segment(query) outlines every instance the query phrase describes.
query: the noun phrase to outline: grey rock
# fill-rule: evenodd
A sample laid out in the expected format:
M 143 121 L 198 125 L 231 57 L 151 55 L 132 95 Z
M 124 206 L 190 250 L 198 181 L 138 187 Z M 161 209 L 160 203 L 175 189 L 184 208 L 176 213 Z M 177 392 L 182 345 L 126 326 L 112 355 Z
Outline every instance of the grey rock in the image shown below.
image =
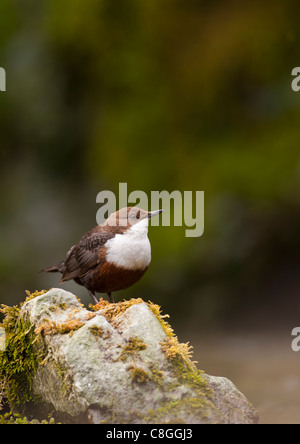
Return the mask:
M 31 322 L 38 336 L 35 346 L 43 352 L 44 358 L 33 378 L 32 390 L 34 396 L 38 396 L 38 408 L 55 410 L 57 416 L 71 422 L 118 423 L 257 423 L 256 412 L 252 406 L 230 381 L 225 378 L 209 376 L 199 372 L 188 358 L 176 353 L 176 337 L 171 338 L 159 317 L 155 315 L 151 307 L 140 299 L 127 304 L 121 303 L 108 306 L 116 310 L 115 316 L 109 316 L 106 307 L 94 312 L 85 309 L 74 295 L 60 289 L 53 289 L 26 302 L 21 309 L 20 318 Z M 178 350 L 184 350 L 179 345 Z
M 6 337 L 4 328 L 0 328 L 0 352 L 3 352 L 5 349 L 5 337 Z

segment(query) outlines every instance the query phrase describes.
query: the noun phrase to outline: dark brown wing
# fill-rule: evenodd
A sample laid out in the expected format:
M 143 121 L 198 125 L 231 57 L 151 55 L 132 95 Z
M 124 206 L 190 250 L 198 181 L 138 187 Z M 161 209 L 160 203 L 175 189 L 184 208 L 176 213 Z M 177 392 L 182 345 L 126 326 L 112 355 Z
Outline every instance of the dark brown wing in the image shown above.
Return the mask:
M 64 264 L 65 267 L 61 281 L 64 282 L 82 276 L 99 264 L 104 260 L 104 255 L 101 259 L 101 250 L 105 245 L 107 241 L 115 236 L 114 233 L 106 231 L 98 231 L 92 230 L 83 237 L 76 245 L 71 248 L 67 254 Z

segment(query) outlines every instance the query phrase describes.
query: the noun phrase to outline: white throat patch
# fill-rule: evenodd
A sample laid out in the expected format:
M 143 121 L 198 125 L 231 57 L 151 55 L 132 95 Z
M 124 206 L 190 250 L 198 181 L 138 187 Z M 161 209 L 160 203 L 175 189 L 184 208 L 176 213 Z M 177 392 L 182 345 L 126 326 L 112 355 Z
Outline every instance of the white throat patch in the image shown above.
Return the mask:
M 113 238 L 107 241 L 106 246 L 106 257 L 107 261 L 119 267 L 130 270 L 142 270 L 148 267 L 151 261 L 151 248 L 148 236 L 148 219 L 143 219 L 143 220 L 132 226 L 123 234 L 118 234 Z

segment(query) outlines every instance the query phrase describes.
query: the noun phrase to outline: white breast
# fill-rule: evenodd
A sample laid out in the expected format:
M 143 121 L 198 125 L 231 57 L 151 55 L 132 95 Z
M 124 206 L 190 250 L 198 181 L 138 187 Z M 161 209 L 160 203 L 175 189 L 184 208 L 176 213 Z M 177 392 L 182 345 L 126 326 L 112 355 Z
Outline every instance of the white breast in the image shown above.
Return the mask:
M 118 234 L 113 238 L 107 241 L 106 246 L 106 257 L 107 261 L 117 266 L 130 270 L 142 270 L 148 267 L 151 261 L 151 248 L 148 236 L 148 219 L 145 219 L 131 227 L 123 234 Z

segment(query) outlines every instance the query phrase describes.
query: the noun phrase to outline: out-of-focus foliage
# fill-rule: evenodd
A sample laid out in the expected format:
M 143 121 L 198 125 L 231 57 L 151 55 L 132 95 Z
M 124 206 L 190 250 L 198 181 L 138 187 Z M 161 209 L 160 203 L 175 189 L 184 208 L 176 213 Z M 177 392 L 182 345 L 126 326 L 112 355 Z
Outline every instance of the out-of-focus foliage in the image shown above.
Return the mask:
M 117 192 L 119 182 L 128 182 L 128 190 L 205 190 L 205 234 L 202 238 L 186 239 L 182 227 L 153 227 L 150 234 L 153 248 L 153 265 L 141 283 L 122 294 L 128 297 L 138 293 L 179 310 L 183 316 L 199 321 L 230 320 L 246 311 L 258 319 L 278 305 L 278 313 L 284 313 L 291 305 L 299 307 L 299 252 L 300 118 L 300 96 L 291 90 L 291 69 L 299 64 L 300 31 L 299 24 L 300 3 L 296 0 L 280 2 L 257 1 L 148 0 L 31 0 L 26 2 L 2 0 L 0 7 L 0 63 L 7 71 L 7 92 L 0 95 L 1 248 L 0 253 L 1 303 L 19 299 L 25 286 L 31 289 L 57 285 L 55 276 L 36 275 L 36 271 L 61 259 L 69 247 L 95 223 L 96 194 L 104 188 Z M 82 296 L 85 290 L 68 286 Z M 182 300 L 191 302 L 183 310 Z

